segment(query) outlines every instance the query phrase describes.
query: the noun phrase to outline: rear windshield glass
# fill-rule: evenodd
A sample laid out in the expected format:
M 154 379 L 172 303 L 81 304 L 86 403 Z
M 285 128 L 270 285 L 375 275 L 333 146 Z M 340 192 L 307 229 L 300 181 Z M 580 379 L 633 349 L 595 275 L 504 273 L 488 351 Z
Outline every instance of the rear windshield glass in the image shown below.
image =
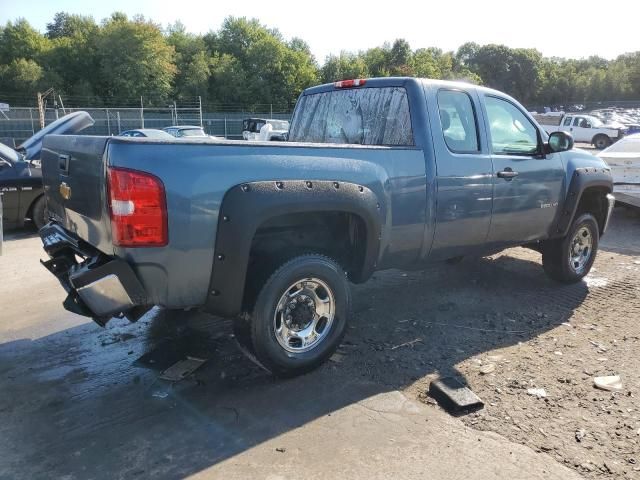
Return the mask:
M 290 141 L 371 145 L 414 145 L 407 94 L 405 89 L 400 87 L 384 87 L 341 90 L 302 96 L 298 103 L 289 136 Z

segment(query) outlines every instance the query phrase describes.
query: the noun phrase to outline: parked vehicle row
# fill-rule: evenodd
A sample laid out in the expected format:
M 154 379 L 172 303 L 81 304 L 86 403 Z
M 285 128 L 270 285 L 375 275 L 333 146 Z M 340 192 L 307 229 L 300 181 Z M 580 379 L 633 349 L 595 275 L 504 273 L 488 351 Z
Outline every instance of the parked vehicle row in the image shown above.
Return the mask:
M 242 133 L 243 140 L 256 141 L 286 141 L 289 128 L 289 122 L 284 120 L 253 118 L 243 120 Z M 182 126 L 171 126 L 161 129 L 133 129 L 121 132 L 118 136 L 131 137 L 144 137 L 161 139 L 162 138 L 187 138 L 200 137 L 223 138 L 208 135 L 202 127 L 184 125 Z
M 544 271 L 557 282 L 576 282 L 589 273 L 613 206 L 611 171 L 602 159 L 573 148 L 573 139 L 564 131 L 548 134 L 517 101 L 501 92 L 464 83 L 404 78 L 346 80 L 304 90 L 297 103 L 286 142 L 207 142 L 188 140 L 169 142 L 122 137 L 46 136 L 43 153 L 43 176 L 51 221 L 39 231 L 50 260 L 44 264 L 69 292 L 64 307 L 104 325 L 115 314 L 134 321 L 155 304 L 170 309 L 196 309 L 234 319 L 237 338 L 264 366 L 276 375 L 297 375 L 318 366 L 334 352 L 344 335 L 352 303 L 348 282 L 366 282 L 374 271 L 389 268 L 422 268 L 433 262 L 469 255 L 487 255 L 518 244 L 541 251 Z

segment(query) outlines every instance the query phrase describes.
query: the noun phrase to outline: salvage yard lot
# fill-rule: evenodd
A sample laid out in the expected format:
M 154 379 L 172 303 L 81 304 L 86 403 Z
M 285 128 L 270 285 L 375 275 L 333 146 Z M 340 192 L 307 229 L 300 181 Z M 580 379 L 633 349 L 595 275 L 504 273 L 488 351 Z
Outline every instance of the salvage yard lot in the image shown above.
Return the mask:
M 227 322 L 194 314 L 175 319 L 157 308 L 135 325 L 116 319 L 104 329 L 62 310 L 63 291 L 37 261 L 41 256 L 40 239 L 26 231 L 8 236 L 0 263 L 0 291 L 0 478 L 144 478 L 179 478 L 199 473 L 204 477 L 323 477 L 366 474 L 371 478 L 424 478 L 425 471 L 437 476 L 476 462 L 480 469 L 468 477 L 571 478 L 573 473 L 589 478 L 640 478 L 640 217 L 617 207 L 593 270 L 585 282 L 567 286 L 555 284 L 543 274 L 538 253 L 518 247 L 488 258 L 463 260 L 459 265 L 436 265 L 423 272 L 380 271 L 366 284 L 353 287 L 354 313 L 345 341 L 331 361 L 317 371 L 291 381 L 274 380 L 239 352 Z M 451 419 L 425 395 L 431 379 L 456 375 L 486 402 L 484 410 Z M 158 379 L 158 372 L 185 354 L 209 359 L 193 376 L 173 385 Z M 399 402 L 392 421 L 387 418 L 378 450 L 363 448 L 386 403 L 374 400 L 382 393 Z M 624 390 L 614 393 L 593 389 L 593 376 L 620 374 Z M 363 437 L 344 435 L 344 444 L 327 445 L 326 438 L 351 426 Z M 340 464 L 313 448 L 307 434 L 342 456 Z M 545 399 L 527 394 L 529 388 L 545 389 Z M 495 461 L 497 471 L 481 470 Z

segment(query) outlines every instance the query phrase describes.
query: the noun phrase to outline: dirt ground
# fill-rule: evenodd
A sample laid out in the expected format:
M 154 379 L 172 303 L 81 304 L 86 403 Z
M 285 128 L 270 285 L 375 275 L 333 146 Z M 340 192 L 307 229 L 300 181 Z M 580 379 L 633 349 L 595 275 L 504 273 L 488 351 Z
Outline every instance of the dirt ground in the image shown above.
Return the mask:
M 592 272 L 584 282 L 569 286 L 555 284 L 543 274 L 538 253 L 518 247 L 488 258 L 466 259 L 456 265 L 436 265 L 423 272 L 380 271 L 366 284 L 353 287 L 354 313 L 344 342 L 331 360 L 317 371 L 290 381 L 273 380 L 239 351 L 226 321 L 199 315 L 169 315 L 158 308 L 134 325 L 115 319 L 104 329 L 62 310 L 63 292 L 36 261 L 0 266 L 5 287 L 23 284 L 0 302 L 0 478 L 43 478 L 47 476 L 70 478 L 182 478 L 228 462 L 258 445 L 276 445 L 261 460 L 272 462 L 287 458 L 303 467 L 305 458 L 285 457 L 301 445 L 276 446 L 290 432 L 305 432 L 306 426 L 381 393 L 399 392 L 426 405 L 425 410 L 445 416 L 425 393 L 432 378 L 455 375 L 486 402 L 484 410 L 454 418 L 442 456 L 457 442 L 462 427 L 483 435 L 488 431 L 537 451 L 540 459 L 551 457 L 587 478 L 640 479 L 640 216 L 617 207 Z M 188 354 L 209 360 L 193 376 L 171 385 L 158 379 L 158 372 Z M 4 253 L 39 252 L 39 239 L 25 232 L 10 236 Z M 594 389 L 593 376 L 620 374 L 624 389 L 615 393 Z M 420 460 L 399 450 L 395 458 L 407 463 Z M 544 388 L 547 397 L 538 398 L 527 393 L 530 388 Z M 384 452 L 375 452 L 375 460 L 385 464 Z M 522 478 L 533 477 L 523 464 Z M 465 462 L 463 455 L 449 461 Z M 355 446 L 337 446 L 347 452 Z M 327 429 L 313 434 L 330 435 Z
M 424 393 L 433 377 L 454 375 L 459 377 L 487 403 L 483 410 L 460 418 L 465 424 L 479 430 L 489 430 L 552 456 L 587 477 L 640 478 L 640 275 L 640 218 L 632 212 L 618 207 L 611 229 L 604 238 L 594 269 L 583 284 L 561 286 L 549 281 L 540 269 L 540 254 L 517 247 L 489 258 L 464 260 L 461 264 L 419 273 L 391 272 L 377 275 L 373 281 L 354 290 L 359 313 L 346 341 L 358 344 L 341 349 L 348 354 L 340 366 L 375 380 L 404 388 L 410 395 L 432 404 Z M 624 389 L 615 393 L 594 389 L 593 376 L 621 375 Z M 547 397 L 541 399 L 527 393 L 530 388 L 544 388 Z M 389 295 L 379 295 L 375 282 L 384 286 Z M 491 370 L 495 371 L 483 375 L 480 368 Z M 357 331 L 368 332 L 358 339 Z

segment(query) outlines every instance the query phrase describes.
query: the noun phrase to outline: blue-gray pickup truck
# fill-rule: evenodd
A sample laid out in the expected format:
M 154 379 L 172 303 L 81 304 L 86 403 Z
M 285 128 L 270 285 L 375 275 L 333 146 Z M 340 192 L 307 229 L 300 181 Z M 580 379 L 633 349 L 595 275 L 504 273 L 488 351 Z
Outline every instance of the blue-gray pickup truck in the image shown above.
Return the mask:
M 134 321 L 155 305 L 178 310 L 197 309 L 235 320 L 237 339 L 269 370 L 279 376 L 296 375 L 314 368 L 329 357 L 342 340 L 351 305 L 349 282 L 366 282 L 376 270 L 392 268 L 414 269 L 467 255 L 488 255 L 519 244 L 542 253 L 542 267 L 554 281 L 577 282 L 589 272 L 613 207 L 611 174 L 606 163 L 586 152 L 573 149 L 573 139 L 565 132 L 546 133 L 517 101 L 500 92 L 463 83 L 406 78 L 346 80 L 306 89 L 297 101 L 287 141 L 263 143 L 204 139 L 171 140 L 93 136 L 46 136 L 43 148 L 43 176 L 50 220 L 39 232 L 50 260 L 43 262 L 69 293 L 63 305 L 72 312 L 91 317 L 102 325 L 115 315 Z

